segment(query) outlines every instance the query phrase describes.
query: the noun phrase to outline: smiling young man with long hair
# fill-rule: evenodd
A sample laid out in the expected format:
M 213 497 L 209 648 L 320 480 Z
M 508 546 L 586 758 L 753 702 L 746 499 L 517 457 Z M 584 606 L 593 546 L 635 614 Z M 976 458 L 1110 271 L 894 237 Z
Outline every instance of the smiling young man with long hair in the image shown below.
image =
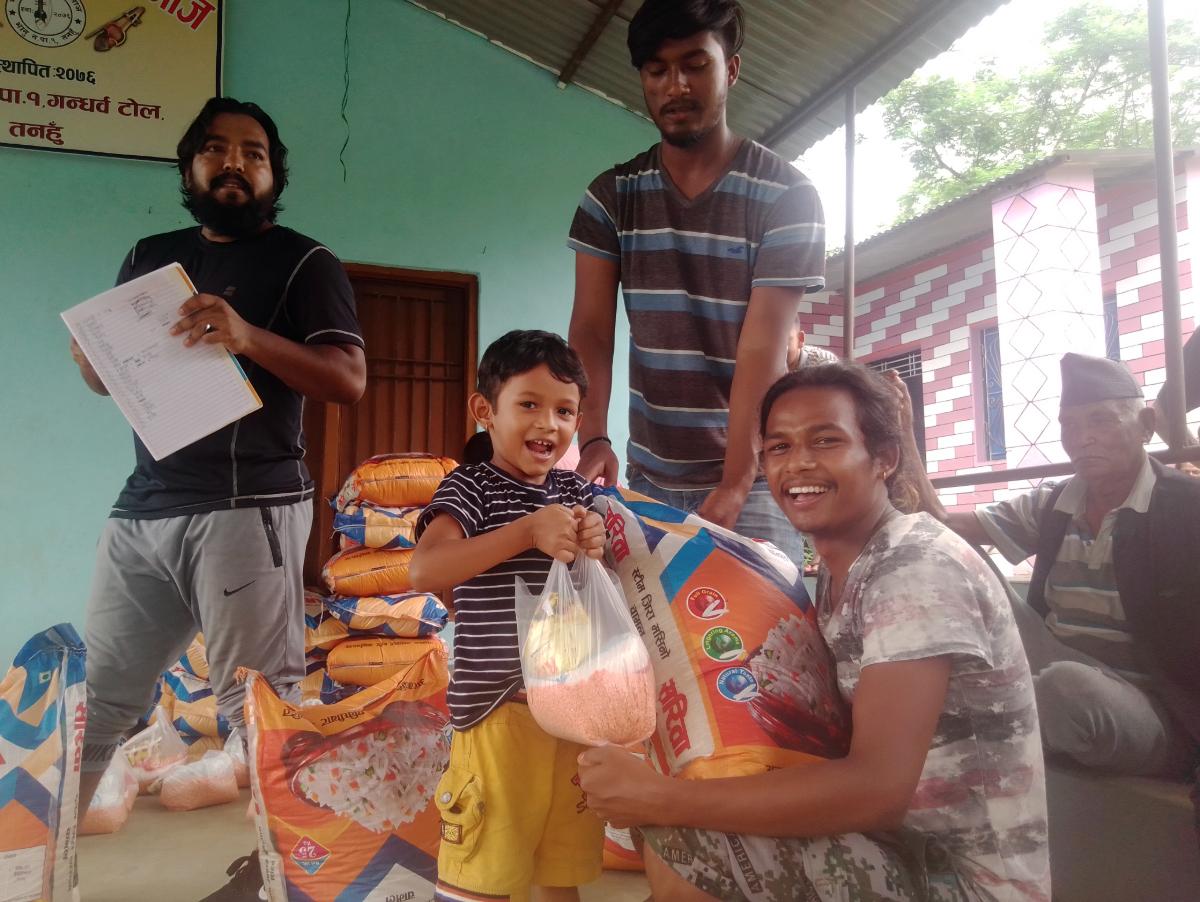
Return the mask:
M 952 531 L 926 514 L 904 514 L 893 504 L 897 474 L 905 462 L 893 395 L 882 378 L 859 365 L 837 363 L 803 368 L 780 379 L 765 395 L 761 418 L 764 466 L 772 494 L 794 528 L 810 536 L 822 559 L 816 602 L 818 622 L 835 660 L 840 691 L 853 712 L 853 735 L 848 755 L 751 776 L 693 782 L 662 776 L 622 749 L 591 749 L 582 754 L 580 774 L 590 808 L 617 826 L 641 826 L 655 902 L 720 899 L 724 902 L 895 900 L 1042 902 L 1050 897 L 1045 787 L 1036 708 L 1030 672 L 1004 589 L 979 555 Z

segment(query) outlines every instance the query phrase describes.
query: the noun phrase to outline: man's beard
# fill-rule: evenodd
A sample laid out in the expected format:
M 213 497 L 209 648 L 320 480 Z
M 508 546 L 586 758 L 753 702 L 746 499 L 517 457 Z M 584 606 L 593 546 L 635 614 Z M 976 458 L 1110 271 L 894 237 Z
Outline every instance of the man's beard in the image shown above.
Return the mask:
M 699 143 L 715 129 L 717 123 L 702 125 L 695 130 L 684 133 L 669 133 L 660 125 L 660 134 L 663 140 L 675 147 L 683 149 L 688 149 Z M 702 109 L 698 104 L 685 102 L 681 103 L 677 102 L 665 106 L 662 111 L 664 119 L 673 107 L 691 111 L 692 110 L 698 111 Z
M 683 134 L 670 134 L 660 131 L 661 136 L 668 144 L 681 149 L 688 149 L 698 144 L 712 132 L 715 126 L 709 126 L 711 127 L 699 129 Z
M 281 208 L 273 195 L 261 198 L 252 196 L 249 184 L 235 177 L 227 176 L 210 186 L 207 191 L 202 192 L 182 187 L 183 205 L 201 225 L 222 236 L 237 239 L 248 237 L 259 232 L 265 223 L 273 223 Z M 214 194 L 222 183 L 232 178 L 243 187 L 249 199 L 243 203 L 231 204 L 218 201 Z

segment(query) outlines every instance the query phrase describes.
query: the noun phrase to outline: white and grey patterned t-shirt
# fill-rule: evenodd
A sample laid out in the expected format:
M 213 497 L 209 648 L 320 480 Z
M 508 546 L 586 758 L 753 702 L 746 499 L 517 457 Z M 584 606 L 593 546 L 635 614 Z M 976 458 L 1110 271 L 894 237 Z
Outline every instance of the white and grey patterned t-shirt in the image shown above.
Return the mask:
M 840 690 L 851 706 L 863 667 L 949 655 L 952 663 L 947 695 L 921 777 L 903 825 L 933 837 L 952 854 L 954 869 L 981 900 L 1048 900 L 1050 891 L 1044 766 L 1033 687 L 1028 664 L 1004 589 L 986 564 L 966 542 L 927 514 L 894 515 L 876 532 L 853 564 L 839 605 L 830 603 L 828 574 L 823 571 L 817 590 L 820 624 L 836 660 Z

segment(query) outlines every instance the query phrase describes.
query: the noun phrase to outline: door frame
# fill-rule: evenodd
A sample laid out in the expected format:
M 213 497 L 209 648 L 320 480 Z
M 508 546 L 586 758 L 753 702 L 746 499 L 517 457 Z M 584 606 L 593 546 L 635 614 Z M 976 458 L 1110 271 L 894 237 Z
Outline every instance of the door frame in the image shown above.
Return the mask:
M 425 270 L 352 262 L 345 262 L 343 267 L 352 282 L 355 277 L 405 283 L 422 283 L 435 286 L 444 286 L 465 290 L 467 297 L 467 357 L 465 373 L 466 392 L 468 396 L 474 391 L 477 373 L 478 351 L 478 278 L 476 274 L 453 271 Z M 464 411 L 465 424 L 464 443 L 475 430 L 475 422 L 469 411 Z
M 464 377 L 467 396 L 474 391 L 477 376 L 478 348 L 478 276 L 470 273 L 416 269 L 343 261 L 342 266 L 352 283 L 355 278 L 460 289 L 466 296 L 466 325 L 467 341 Z M 338 446 L 342 405 L 327 402 L 321 404 L 314 412 L 321 425 L 320 471 L 310 473 L 317 486 L 339 486 L 348 474 L 338 472 Z M 328 507 L 327 498 L 318 494 L 314 499 L 313 530 L 319 535 L 332 529 L 332 513 Z M 320 585 L 319 572 L 325 561 L 305 561 L 306 584 Z M 463 412 L 463 443 L 475 432 L 476 425 L 469 409 Z M 306 435 L 306 442 L 316 437 Z

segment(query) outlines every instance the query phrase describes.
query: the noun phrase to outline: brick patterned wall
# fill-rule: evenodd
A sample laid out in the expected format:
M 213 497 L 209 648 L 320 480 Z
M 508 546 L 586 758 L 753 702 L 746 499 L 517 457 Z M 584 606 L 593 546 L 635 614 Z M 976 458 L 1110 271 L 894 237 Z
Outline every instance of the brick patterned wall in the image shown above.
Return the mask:
M 987 461 L 982 434 L 983 377 L 979 331 L 997 322 L 992 235 L 989 231 L 951 248 L 858 284 L 855 356 L 863 362 L 878 361 L 919 349 L 922 357 L 927 470 L 933 476 L 1005 470 L 1005 461 Z M 1145 388 L 1148 400 L 1154 398 L 1164 378 L 1162 319 L 1154 185 L 1152 179 L 1100 189 L 1097 193 L 1101 278 L 1104 293 L 1117 293 L 1121 356 Z M 1184 337 L 1189 336 L 1198 312 L 1191 282 L 1191 245 L 1186 202 L 1189 190 L 1200 204 L 1200 160 L 1190 160 L 1180 168 L 1177 185 Z M 842 353 L 842 302 L 838 294 L 812 294 L 801 304 L 809 342 Z M 967 510 L 1026 491 L 1031 483 L 1003 481 L 941 493 L 950 510 Z M 1199 410 L 1190 419 L 1194 431 L 1200 419 Z
M 1105 295 L 1116 295 L 1120 354 L 1142 386 L 1147 399 L 1155 398 L 1165 379 L 1164 339 L 1160 261 L 1158 251 L 1157 203 L 1153 178 L 1125 183 L 1097 193 L 1102 280 Z M 1200 203 L 1200 161 L 1189 159 L 1178 164 L 1176 175 L 1176 219 L 1179 247 L 1182 332 L 1185 340 L 1195 327 L 1197 318 L 1196 295 L 1192 288 L 1192 240 L 1189 226 L 1188 197 Z M 1188 417 L 1193 434 L 1200 423 L 1200 410 Z
M 840 296 L 824 292 L 808 294 L 800 304 L 801 321 L 805 323 L 806 343 L 826 348 L 843 357 L 843 329 L 842 300 Z
M 928 471 L 932 476 L 1003 469 L 1004 461 L 987 462 L 982 440 L 982 413 L 977 399 L 982 398 L 978 331 L 996 321 L 992 238 L 990 232 L 858 285 L 856 328 L 856 358 L 868 364 L 917 350 L 921 352 Z M 815 295 L 810 305 L 817 335 L 811 339 L 841 353 L 842 348 L 840 296 Z M 957 509 L 993 501 L 992 490 L 983 488 L 958 494 L 944 493 L 943 500 Z M 836 326 L 836 333 L 821 341 L 822 334 Z

